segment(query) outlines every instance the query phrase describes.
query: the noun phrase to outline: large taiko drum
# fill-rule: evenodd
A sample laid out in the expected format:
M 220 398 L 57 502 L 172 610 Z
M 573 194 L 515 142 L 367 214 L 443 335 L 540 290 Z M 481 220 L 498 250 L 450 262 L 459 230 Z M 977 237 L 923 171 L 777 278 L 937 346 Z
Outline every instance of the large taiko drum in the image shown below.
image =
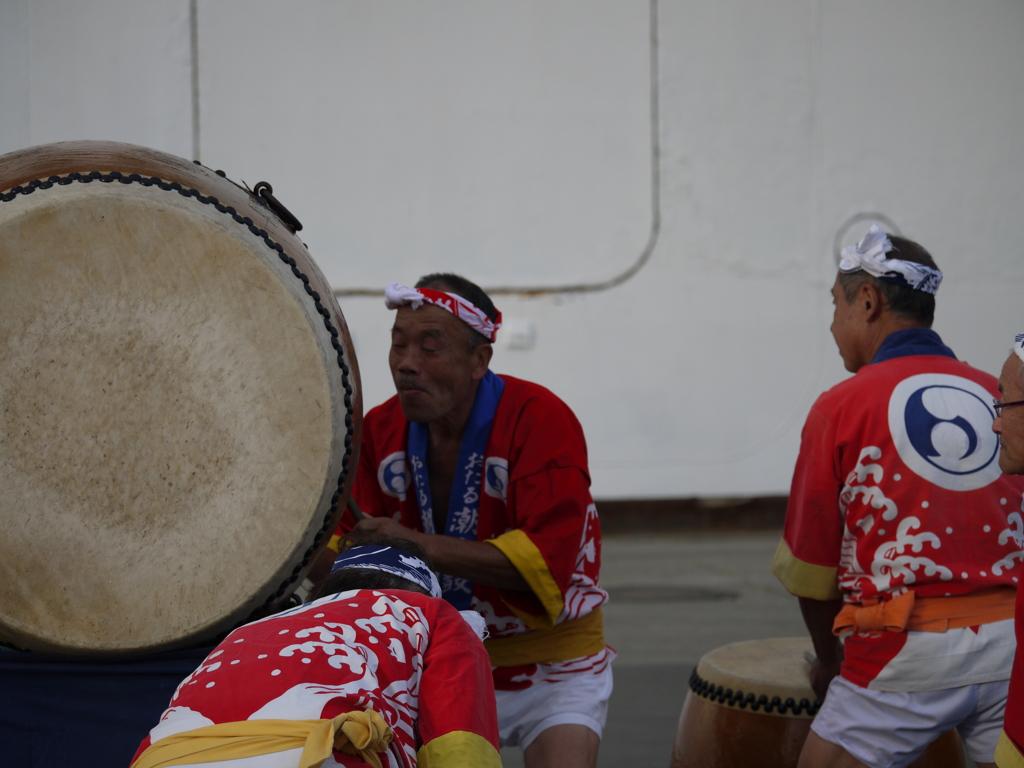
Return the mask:
M 711 651 L 702 658 L 692 676 L 680 718 L 673 751 L 672 768 L 794 768 L 819 704 L 809 684 L 811 641 L 805 638 L 779 638 L 735 643 Z M 933 743 L 910 768 L 961 768 L 965 765 L 961 743 L 957 731 L 950 731 Z
M 298 223 L 265 191 L 259 197 L 205 167 L 145 148 L 105 142 L 74 142 L 35 147 L 0 158 L 0 640 L 31 651 L 107 655 L 167 650 L 207 641 L 252 616 L 282 606 L 328 538 L 336 511 L 342 509 L 354 474 L 361 421 L 360 385 L 349 333 L 329 286 L 292 228 Z

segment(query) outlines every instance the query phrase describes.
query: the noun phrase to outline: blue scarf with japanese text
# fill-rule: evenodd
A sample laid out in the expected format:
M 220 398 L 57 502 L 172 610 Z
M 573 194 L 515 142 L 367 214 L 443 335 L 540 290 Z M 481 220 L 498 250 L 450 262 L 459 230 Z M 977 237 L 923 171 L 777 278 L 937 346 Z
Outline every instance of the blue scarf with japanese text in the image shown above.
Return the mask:
M 479 383 L 473 406 L 462 438 L 446 521 L 444 535 L 475 541 L 477 534 L 483 460 L 495 413 L 504 389 L 504 381 L 489 369 Z M 410 422 L 408 438 L 408 456 L 424 533 L 435 534 L 433 507 L 426 461 L 429 431 L 427 423 Z M 474 586 L 474 582 L 444 574 L 439 574 L 443 598 L 459 611 L 469 609 Z

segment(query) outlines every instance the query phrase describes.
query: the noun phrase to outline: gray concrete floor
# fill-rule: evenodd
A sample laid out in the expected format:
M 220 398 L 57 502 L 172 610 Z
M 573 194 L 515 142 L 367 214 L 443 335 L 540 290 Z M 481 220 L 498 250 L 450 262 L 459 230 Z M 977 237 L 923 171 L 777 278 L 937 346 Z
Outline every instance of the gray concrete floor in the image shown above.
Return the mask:
M 612 597 L 605 609 L 605 630 L 608 641 L 620 654 L 614 664 L 615 683 L 598 768 L 668 767 L 676 726 L 692 669 L 704 653 L 728 643 L 761 638 L 806 635 L 796 599 L 789 595 L 769 572 L 780 532 L 767 533 L 622 535 L 605 537 L 601 581 Z M 504 749 L 501 755 L 506 768 L 519 768 L 523 763 L 519 749 Z

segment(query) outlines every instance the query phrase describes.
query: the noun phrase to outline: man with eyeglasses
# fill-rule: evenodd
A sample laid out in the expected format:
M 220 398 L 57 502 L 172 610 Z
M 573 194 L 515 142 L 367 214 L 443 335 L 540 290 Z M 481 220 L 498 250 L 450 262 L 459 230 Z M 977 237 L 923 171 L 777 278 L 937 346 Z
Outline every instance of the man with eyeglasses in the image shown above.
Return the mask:
M 791 489 L 784 533 L 772 570 L 799 600 L 818 657 L 811 669 L 811 684 L 823 702 L 801 755 L 799 767 L 907 766 L 942 733 L 956 727 L 978 766 L 993 766 L 1014 655 L 1013 606 L 1021 565 L 1021 480 L 1000 474 L 998 440 L 990 428 L 996 379 L 961 362 L 931 328 L 941 273 L 924 247 L 905 238 L 886 235 L 876 223 L 857 245 L 844 249 L 832 293 L 835 309 L 831 330 L 846 368 L 856 374 L 819 397 L 807 418 Z
M 1024 406 L 1024 366 L 1024 333 L 1015 336 L 1013 348 L 1002 369 L 998 386 L 1001 397 L 994 404 L 996 416 L 991 429 L 1000 437 L 999 467 L 1007 474 L 1024 475 Z M 1024 765 L 1024 658 L 1018 645 L 1009 687 L 1004 726 L 996 751 L 996 764 L 1001 768 L 1015 768 Z M 1016 615 L 1016 632 L 1018 639 L 1024 635 L 1024 607 L 1018 604 Z M 1018 546 L 1024 546 L 1024 542 L 1018 541 Z M 1022 593 L 1018 592 L 1019 600 Z

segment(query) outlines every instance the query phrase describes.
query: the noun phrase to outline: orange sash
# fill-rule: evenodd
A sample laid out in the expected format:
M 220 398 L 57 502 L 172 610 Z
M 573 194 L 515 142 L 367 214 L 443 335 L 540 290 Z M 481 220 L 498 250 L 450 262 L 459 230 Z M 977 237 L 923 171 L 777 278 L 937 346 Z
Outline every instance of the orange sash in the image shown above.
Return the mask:
M 952 629 L 980 625 L 1013 618 L 1016 590 L 1011 587 L 996 587 L 958 596 L 917 598 L 912 590 L 890 600 L 870 599 L 861 604 L 847 602 L 834 620 L 833 634 L 838 635 L 848 632 L 892 632 L 915 631 L 942 632 Z

